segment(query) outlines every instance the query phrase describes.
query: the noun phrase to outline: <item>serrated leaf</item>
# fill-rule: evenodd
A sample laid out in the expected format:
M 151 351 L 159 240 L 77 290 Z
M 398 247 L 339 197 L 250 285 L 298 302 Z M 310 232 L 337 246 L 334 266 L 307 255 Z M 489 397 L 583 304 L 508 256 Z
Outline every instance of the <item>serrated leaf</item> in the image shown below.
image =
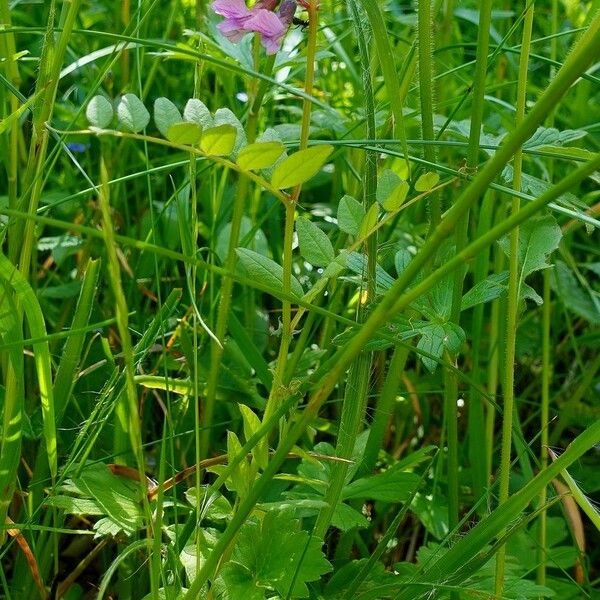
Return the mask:
M 326 162 L 333 150 L 333 146 L 329 145 L 319 145 L 301 150 L 291 155 L 285 159 L 274 169 L 271 182 L 276 189 L 287 189 L 304 183 L 313 177 L 319 172 Z
M 127 130 L 136 133 L 144 129 L 148 124 L 151 116 L 141 100 L 134 94 L 129 93 L 124 95 L 121 99 L 117 108 L 117 113 L 119 121 Z
M 314 223 L 304 217 L 299 217 L 296 223 L 296 227 L 301 255 L 310 263 L 316 266 L 322 267 L 326 266 L 334 260 L 335 256 L 333 245 L 325 233 Z
M 550 254 L 558 248 L 562 235 L 562 230 L 551 215 L 532 217 L 522 225 L 519 232 L 519 246 L 518 250 L 520 298 L 530 298 L 538 303 L 542 302 L 540 296 L 529 286 L 525 283 L 525 279 L 534 272 L 550 267 L 547 261 Z M 506 254 L 510 256 L 510 240 L 508 236 L 498 241 L 500 245 Z
M 269 287 L 279 291 L 283 289 L 283 268 L 272 260 L 247 248 L 238 248 L 236 251 L 241 264 L 245 269 L 249 277 L 257 280 Z M 304 293 L 301 284 L 293 275 L 291 281 L 291 290 L 292 294 L 300 298 Z
M 403 181 L 395 172 L 389 169 L 385 169 L 381 174 L 378 181 L 376 199 L 386 211 L 392 212 L 398 210 L 406 198 L 409 190 L 409 186 L 407 182 Z
M 209 110 L 203 102 L 195 98 L 189 99 L 184 108 L 183 117 L 185 121 L 193 122 L 201 126 L 204 131 L 214 125 L 213 118 Z
M 440 180 L 440 176 L 435 172 L 428 172 L 421 175 L 417 180 L 415 184 L 415 190 L 418 192 L 425 192 L 430 190 L 436 186 Z
M 161 134 L 168 139 L 168 131 L 174 124 L 182 122 L 183 120 L 181 113 L 172 101 L 165 97 L 158 97 L 154 103 L 154 120 L 157 127 Z
M 357 236 L 359 232 L 361 224 L 365 216 L 365 210 L 361 203 L 351 196 L 345 195 L 339 202 L 337 214 L 338 225 L 341 230 L 353 236 Z
M 108 127 L 113 118 L 114 113 L 112 105 L 104 96 L 98 95 L 92 98 L 88 104 L 86 110 L 86 118 L 91 125 L 102 129 Z
M 183 145 L 195 145 L 201 140 L 202 134 L 202 128 L 195 123 L 187 122 L 178 122 L 180 123 L 175 123 L 168 128 L 165 137 L 171 142 Z
M 375 202 L 369 209 L 366 213 L 360 226 L 358 234 L 358 238 L 365 238 L 370 235 L 373 229 L 377 223 L 379 212 L 379 204 Z
M 285 150 L 282 142 L 257 142 L 249 145 L 243 148 L 238 155 L 236 161 L 239 166 L 245 170 L 256 170 L 268 168 L 273 166 L 277 160 L 281 157 Z
M 268 511 L 261 520 L 250 518 L 241 528 L 230 560 L 223 569 L 223 578 L 226 584 L 235 586 L 238 591 L 234 598 L 257 598 L 256 589 L 261 590 L 261 598 L 265 598 L 265 590 L 276 591 L 281 597 L 304 598 L 310 596 L 306 583 L 319 580 L 324 574 L 333 569 L 321 551 L 321 542 L 316 538 L 311 538 L 308 533 L 300 528 L 300 522 L 288 511 Z
M 224 124 L 209 129 L 204 132 L 200 143 L 200 147 L 207 155 L 218 156 L 227 156 L 231 154 L 234 147 L 236 136 L 236 130 L 232 125 Z

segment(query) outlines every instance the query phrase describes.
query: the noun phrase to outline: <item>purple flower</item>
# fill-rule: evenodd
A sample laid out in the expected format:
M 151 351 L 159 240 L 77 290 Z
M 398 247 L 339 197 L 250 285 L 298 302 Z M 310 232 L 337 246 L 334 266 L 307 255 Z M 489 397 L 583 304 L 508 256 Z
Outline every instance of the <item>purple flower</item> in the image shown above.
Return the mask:
M 218 25 L 219 30 L 232 42 L 239 42 L 246 32 L 255 32 L 260 34 L 262 43 L 268 54 L 273 54 L 278 51 L 282 40 L 293 18 L 296 7 L 296 0 L 283 0 L 278 12 L 273 12 L 280 0 L 259 0 L 252 9 L 248 9 L 244 0 L 215 0 L 212 5 L 213 10 L 218 14 L 225 17 L 224 21 Z
M 225 17 L 224 21 L 218 25 L 218 29 L 232 42 L 239 42 L 247 31 L 244 27 L 245 22 L 252 16 L 252 12 L 247 7 L 244 0 L 215 0 L 212 5 L 213 10 L 218 14 Z

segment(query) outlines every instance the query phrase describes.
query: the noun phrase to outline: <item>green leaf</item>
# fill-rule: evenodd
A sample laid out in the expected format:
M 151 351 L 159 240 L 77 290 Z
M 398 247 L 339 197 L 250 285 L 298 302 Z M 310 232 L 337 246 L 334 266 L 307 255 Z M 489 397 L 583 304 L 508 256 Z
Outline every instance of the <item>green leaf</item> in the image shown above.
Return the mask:
M 562 235 L 562 231 L 554 218 L 550 215 L 543 215 L 531 218 L 522 225 L 519 232 L 518 260 L 519 266 L 519 299 L 530 298 L 541 305 L 541 298 L 530 286 L 525 283 L 526 278 L 533 273 L 549 267 L 548 258 L 551 253 L 558 248 Z M 510 256 L 510 240 L 508 236 L 501 239 L 499 243 L 506 255 Z
M 539 149 L 550 146 L 559 147 L 587 136 L 587 131 L 583 130 L 575 130 L 569 129 L 561 131 L 555 128 L 539 127 L 529 140 L 523 144 L 523 149 Z
M 250 439 L 253 434 L 260 428 L 261 422 L 257 415 L 247 406 L 243 404 L 239 404 L 238 406 L 243 418 L 244 437 L 246 441 Z M 256 445 L 252 451 L 252 453 L 257 462 L 258 466 L 263 469 L 268 465 L 268 439 L 265 437 Z
M 185 122 L 179 122 L 170 126 L 167 131 L 166 136 L 168 140 L 178 144 L 187 145 L 194 145 L 198 143 L 202 136 L 202 128 L 195 123 Z
M 316 538 L 311 538 L 307 532 L 301 529 L 299 520 L 295 519 L 289 511 L 268 511 L 261 520 L 252 517 L 241 528 L 230 560 L 223 569 L 223 577 L 232 598 L 264 598 L 267 592 L 276 592 L 283 598 L 308 598 L 309 592 L 306 583 L 319 580 L 326 573 L 333 569 L 321 551 L 321 541 Z
M 461 304 L 461 310 L 466 310 L 480 304 L 488 302 L 500 297 L 505 293 L 507 288 L 506 283 L 508 279 L 508 272 L 504 271 L 499 273 L 494 273 L 478 283 L 463 296 Z
M 215 112 L 214 119 L 214 126 L 217 127 L 223 125 L 229 125 L 233 127 L 235 131 L 235 138 L 232 150 L 232 153 L 235 157 L 247 143 L 247 139 L 245 129 L 235 114 L 229 108 L 220 108 Z
M 185 121 L 193 122 L 200 126 L 205 130 L 213 126 L 214 122 L 210 112 L 203 102 L 195 98 L 193 98 L 188 100 L 184 108 L 183 117 Z
M 279 291 L 283 290 L 283 268 L 272 260 L 247 248 L 238 248 L 236 251 L 242 265 L 245 269 L 249 277 L 257 280 L 269 287 Z M 291 282 L 291 290 L 292 294 L 300 298 L 303 294 L 303 288 L 296 278 L 292 275 Z
M 360 226 L 358 236 L 360 238 L 365 238 L 370 235 L 373 229 L 377 223 L 379 212 L 379 204 L 375 202 L 369 209 L 366 214 Z
M 441 359 L 445 348 L 451 352 L 456 353 L 460 348 L 465 339 L 464 331 L 457 325 L 450 323 L 438 324 L 432 323 L 420 328 L 421 337 L 417 345 L 417 349 L 427 352 L 430 356 L 421 356 L 421 360 L 425 367 L 432 373 L 436 370 L 438 363 L 436 359 Z
M 316 266 L 325 267 L 334 260 L 335 256 L 333 245 L 325 233 L 315 224 L 305 217 L 299 217 L 296 223 L 296 227 L 301 255 L 310 263 Z
M 584 279 L 584 285 L 578 281 L 571 269 L 562 261 L 557 261 L 552 274 L 551 283 L 553 289 L 559 296 L 567 309 L 582 317 L 591 323 L 596 324 L 600 324 L 600 301 Z
M 395 467 L 391 467 L 382 473 L 369 477 L 359 479 L 345 486 L 342 496 L 344 500 L 355 499 L 366 499 L 397 503 L 406 501 L 414 491 L 420 480 L 420 478 L 417 474 L 404 471 Z
M 244 170 L 257 170 L 271 167 L 279 158 L 284 152 L 284 146 L 279 142 L 259 142 L 248 145 L 241 150 L 236 160 L 237 164 Z
M 141 100 L 134 94 L 129 93 L 124 95 L 121 99 L 117 108 L 117 113 L 120 123 L 129 131 L 136 133 L 144 129 L 148 124 L 151 116 Z
M 407 182 L 403 181 L 395 172 L 389 169 L 385 169 L 379 177 L 376 198 L 385 210 L 391 212 L 398 210 L 405 200 L 409 190 L 409 186 Z
M 359 232 L 361 224 L 365 216 L 365 210 L 361 203 L 351 196 L 345 195 L 339 202 L 337 214 L 338 225 L 341 230 L 353 236 L 357 236 Z
M 104 129 L 109 125 L 113 118 L 114 113 L 112 105 L 104 96 L 98 95 L 92 98 L 88 104 L 86 110 L 86 118 L 92 126 Z
M 140 488 L 138 483 L 113 474 L 104 463 L 95 463 L 85 467 L 80 474 L 71 477 L 73 484 L 86 496 L 93 499 L 109 520 L 119 530 L 131 536 L 142 523 L 142 514 L 139 499 Z
M 346 267 L 363 278 L 366 275 L 368 266 L 368 260 L 365 255 L 355 252 L 347 253 L 346 260 Z M 394 282 L 394 280 L 381 266 L 377 265 L 376 268 L 376 294 L 383 294 L 390 289 Z
M 319 145 L 301 150 L 291 155 L 281 162 L 274 170 L 271 182 L 276 189 L 285 189 L 297 186 L 307 181 L 313 177 L 319 172 L 326 162 L 333 150 L 333 146 L 329 145 Z
M 417 180 L 415 184 L 415 190 L 418 192 L 425 192 L 430 190 L 435 187 L 438 183 L 440 178 L 439 174 L 432 172 L 428 172 L 421 175 Z
M 225 124 L 211 128 L 204 132 L 200 144 L 201 149 L 208 155 L 217 156 L 227 156 L 231 154 L 235 145 L 236 135 L 236 129 L 231 125 Z
M 173 102 L 164 97 L 158 97 L 154 103 L 154 120 L 157 127 L 161 134 L 169 140 L 168 133 L 170 127 L 177 123 L 180 123 L 183 119 L 180 112 Z

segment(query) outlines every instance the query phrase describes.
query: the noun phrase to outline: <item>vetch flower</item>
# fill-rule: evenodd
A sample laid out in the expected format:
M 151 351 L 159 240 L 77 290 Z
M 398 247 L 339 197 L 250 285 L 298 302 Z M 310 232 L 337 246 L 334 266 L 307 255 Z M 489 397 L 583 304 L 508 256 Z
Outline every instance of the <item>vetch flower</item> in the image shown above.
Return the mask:
M 296 0 L 283 0 L 279 6 L 279 10 L 274 12 L 280 0 L 260 0 L 249 10 L 243 0 L 215 0 L 212 5 L 213 10 L 218 14 L 225 17 L 224 21 L 218 25 L 219 30 L 232 42 L 239 42 L 246 32 L 255 32 L 260 34 L 262 43 L 268 54 L 274 54 L 279 50 L 282 40 L 293 19 L 296 8 Z
M 225 17 L 225 20 L 218 25 L 218 29 L 232 42 L 239 42 L 247 31 L 244 26 L 246 22 L 253 14 L 247 7 L 244 0 L 215 0 L 212 5 L 213 10 L 218 14 Z

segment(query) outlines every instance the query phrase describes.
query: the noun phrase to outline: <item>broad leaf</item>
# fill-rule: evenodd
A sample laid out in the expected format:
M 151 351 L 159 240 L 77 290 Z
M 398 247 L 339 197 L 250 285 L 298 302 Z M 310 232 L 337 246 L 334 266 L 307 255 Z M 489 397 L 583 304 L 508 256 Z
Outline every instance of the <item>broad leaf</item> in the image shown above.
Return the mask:
M 499 273 L 494 273 L 478 283 L 463 296 L 461 306 L 461 310 L 466 310 L 480 304 L 488 302 L 500 297 L 505 293 L 507 288 L 506 283 L 508 279 L 508 272 L 504 271 Z
M 215 112 L 214 119 L 214 126 L 218 127 L 222 125 L 228 125 L 234 128 L 235 136 L 233 146 L 231 153 L 235 157 L 247 143 L 246 133 L 244 127 L 234 113 L 229 108 L 220 108 Z
M 418 192 L 425 192 L 430 190 L 435 187 L 438 183 L 440 178 L 438 173 L 433 172 L 428 172 L 421 175 L 417 180 L 415 184 L 415 190 Z
M 313 177 L 319 172 L 326 162 L 333 150 L 332 145 L 318 145 L 297 152 L 291 155 L 281 162 L 274 170 L 271 182 L 276 189 L 287 189 L 304 183 Z
M 344 500 L 353 499 L 366 499 L 397 503 L 406 501 L 410 497 L 419 481 L 419 476 L 414 473 L 404 471 L 396 467 L 391 467 L 382 473 L 369 477 L 359 479 L 345 486 L 343 493 Z
M 119 121 L 127 130 L 136 133 L 144 129 L 148 124 L 150 119 L 150 115 L 143 103 L 136 95 L 131 93 L 123 95 L 117 108 L 117 113 Z
M 198 143 L 202 136 L 202 130 L 200 126 L 195 123 L 185 122 L 180 122 L 172 125 L 167 129 L 166 137 L 168 140 L 178 144 L 187 145 L 194 145 Z
M 251 144 L 243 148 L 238 155 L 236 160 L 239 166 L 245 170 L 256 170 L 268 168 L 274 165 L 277 160 L 281 157 L 284 152 L 284 146 L 279 142 L 276 141 L 272 142 L 259 142 Z
M 218 156 L 227 156 L 231 154 L 235 144 L 237 132 L 233 126 L 228 124 L 213 127 L 204 132 L 200 143 L 200 147 L 207 155 Z
M 266 286 L 276 290 L 281 291 L 283 287 L 283 268 L 272 260 L 247 248 L 238 248 L 236 252 L 242 266 L 245 270 L 247 275 L 252 279 L 256 279 Z M 299 298 L 304 294 L 302 286 L 296 278 L 292 275 L 291 282 L 291 293 Z
M 316 266 L 323 267 L 327 265 L 334 260 L 335 256 L 333 245 L 325 233 L 316 225 L 305 217 L 299 217 L 296 223 L 296 227 L 301 255 L 310 263 Z
M 100 128 L 107 128 L 113 118 L 114 113 L 112 105 L 104 96 L 98 95 L 92 98 L 88 104 L 86 110 L 86 117 L 92 126 Z
M 188 100 L 184 108 L 183 117 L 185 121 L 193 122 L 200 126 L 205 130 L 213 126 L 214 122 L 210 112 L 203 102 L 195 98 L 193 98 Z
M 385 169 L 379 177 L 377 189 L 376 199 L 386 211 L 395 211 L 399 209 L 405 200 L 409 190 L 409 186 L 407 182 L 403 181 L 395 172 L 389 169 Z
M 374 227 L 376 226 L 379 214 L 379 204 L 375 201 L 366 213 L 364 218 L 360 226 L 358 234 L 358 238 L 364 238 L 368 237 L 371 233 Z
M 341 230 L 353 236 L 357 236 L 359 232 L 361 224 L 365 216 L 365 210 L 361 203 L 354 198 L 346 194 L 339 202 L 337 214 L 338 225 Z
M 154 120 L 158 129 L 163 136 L 168 138 L 168 131 L 171 126 L 182 121 L 183 119 L 180 112 L 173 102 L 164 97 L 158 97 L 154 103 Z
M 574 274 L 563 261 L 557 261 L 552 274 L 551 283 L 554 290 L 559 296 L 567 309 L 582 317 L 591 323 L 596 324 L 600 324 L 600 300 L 586 282 L 585 286 L 577 280 Z

